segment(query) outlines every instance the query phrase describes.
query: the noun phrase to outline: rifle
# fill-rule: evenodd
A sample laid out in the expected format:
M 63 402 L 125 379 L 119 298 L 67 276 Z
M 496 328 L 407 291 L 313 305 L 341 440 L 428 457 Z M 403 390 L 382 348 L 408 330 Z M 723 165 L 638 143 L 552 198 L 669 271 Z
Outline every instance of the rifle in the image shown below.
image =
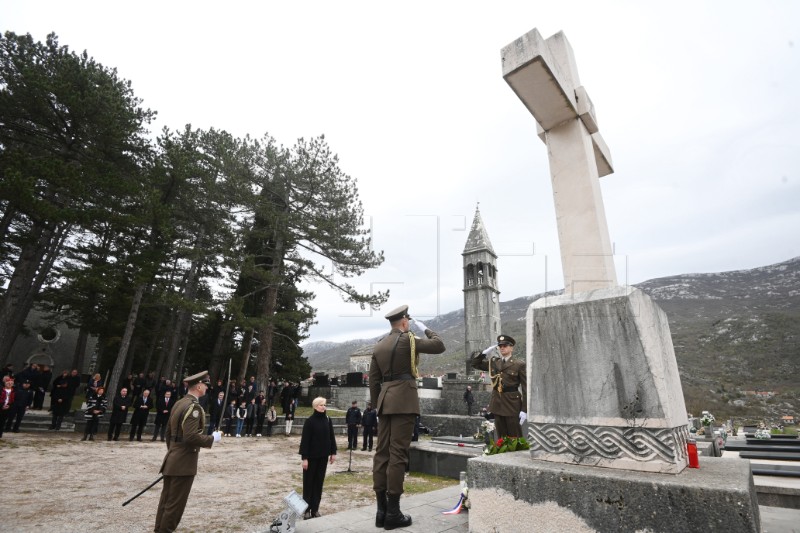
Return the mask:
M 227 410 L 227 405 L 228 393 L 230 389 L 230 384 L 229 384 L 231 372 L 231 367 L 232 359 L 229 359 L 229 365 L 227 379 L 225 382 L 225 395 L 222 408 L 220 411 L 218 423 L 217 428 L 218 431 L 221 431 L 221 426 L 225 411 Z
M 162 480 L 164 476 L 162 475 L 152 483 L 144 489 L 134 496 L 123 503 L 122 502 L 122 506 L 125 506 L 132 501 L 142 495 L 142 494 L 150 489 Z

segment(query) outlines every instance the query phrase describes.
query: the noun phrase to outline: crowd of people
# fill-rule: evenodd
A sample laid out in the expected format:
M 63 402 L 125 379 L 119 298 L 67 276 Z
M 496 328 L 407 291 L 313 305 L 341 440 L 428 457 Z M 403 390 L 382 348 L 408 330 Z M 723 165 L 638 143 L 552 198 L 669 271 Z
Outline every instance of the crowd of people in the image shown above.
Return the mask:
M 2 369 L 3 386 L 0 390 L 0 438 L 4 431 L 19 432 L 20 425 L 26 413 L 32 410 L 43 410 L 46 396 L 49 391 L 52 420 L 48 430 L 61 431 L 64 418 L 71 413 L 75 395 L 82 391 L 84 396 L 83 414 L 86 422 L 83 440 L 94 441 L 101 421 L 105 419 L 109 422 L 107 440 L 119 441 L 123 425 L 130 421 L 128 441 L 141 441 L 150 413 L 155 413 L 154 428 L 151 439 L 164 441 L 167 423 L 173 406 L 188 393 L 187 382 L 176 383 L 165 377 L 156 380 L 154 372 L 131 374 L 119 384 L 114 400 L 109 403 L 103 378 L 99 373 L 92 375 L 83 384 L 79 370 L 64 370 L 54 380 L 49 366 L 33 363 L 16 373 L 11 363 Z M 296 382 L 270 380 L 266 390 L 259 390 L 255 377 L 251 376 L 248 380 L 231 380 L 226 388 L 221 378 L 198 401 L 208 413 L 207 435 L 219 429 L 225 436 L 246 437 L 271 436 L 280 416 L 285 418 L 285 434 L 290 434 L 302 387 Z
M 81 379 L 77 369 L 71 372 L 65 370 L 53 380 L 50 366 L 33 363 L 25 366 L 20 372 L 15 372 L 13 364 L 6 365 L 2 371 L 3 388 L 0 394 L 0 438 L 4 431 L 18 432 L 22 421 L 27 412 L 33 410 L 43 410 L 47 391 L 50 387 L 51 401 L 50 410 L 52 414 L 51 430 L 60 430 L 64 418 L 71 410 L 72 399 L 81 385 Z

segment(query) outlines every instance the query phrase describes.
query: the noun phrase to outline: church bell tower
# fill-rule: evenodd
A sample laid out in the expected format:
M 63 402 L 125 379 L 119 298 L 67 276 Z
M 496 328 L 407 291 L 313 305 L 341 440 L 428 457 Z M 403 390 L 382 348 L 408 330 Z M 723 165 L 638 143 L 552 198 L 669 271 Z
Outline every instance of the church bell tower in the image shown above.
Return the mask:
M 500 322 L 499 293 L 496 264 L 497 260 L 477 206 L 471 228 L 462 256 L 463 256 L 465 341 L 466 373 L 470 375 L 473 371 L 470 365 L 471 354 L 475 351 L 481 351 L 492 344 L 500 331 Z

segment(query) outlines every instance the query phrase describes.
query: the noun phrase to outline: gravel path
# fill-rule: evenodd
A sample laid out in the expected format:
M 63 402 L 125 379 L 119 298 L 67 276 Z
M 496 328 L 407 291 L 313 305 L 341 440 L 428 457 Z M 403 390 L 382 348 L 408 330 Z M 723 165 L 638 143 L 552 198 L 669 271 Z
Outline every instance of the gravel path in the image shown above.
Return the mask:
M 0 467 L 4 473 L 0 510 L 4 531 L 45 533 L 86 532 L 152 532 L 160 490 L 159 484 L 123 508 L 122 503 L 157 479 L 166 448 L 163 442 L 128 442 L 127 437 L 117 442 L 107 442 L 104 434 L 95 442 L 80 442 L 81 435 L 73 433 L 32 432 L 28 433 L 5 433 L 0 441 Z M 178 531 L 203 533 L 267 531 L 272 521 L 284 507 L 283 498 L 293 489 L 302 495 L 302 472 L 298 453 L 300 437 L 279 435 L 268 438 L 225 438 L 211 449 L 200 450 L 199 472 Z M 370 504 L 374 498 L 371 488 L 371 470 L 373 453 L 356 451 L 352 455 L 352 474 L 340 475 L 349 468 L 345 436 L 338 436 L 339 455 L 335 463 L 329 466 L 320 511 L 323 516 L 345 509 Z

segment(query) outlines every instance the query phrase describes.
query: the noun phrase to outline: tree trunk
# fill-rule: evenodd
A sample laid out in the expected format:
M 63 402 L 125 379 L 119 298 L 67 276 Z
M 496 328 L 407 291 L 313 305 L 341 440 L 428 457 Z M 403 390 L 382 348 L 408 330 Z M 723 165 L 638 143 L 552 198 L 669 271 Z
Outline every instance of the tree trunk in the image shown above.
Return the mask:
M 6 242 L 7 237 L 11 223 L 18 212 L 18 211 L 9 204 L 5 204 L 5 209 L 3 213 L 2 219 L 0 219 L 0 245 Z
M 183 335 L 183 340 L 179 351 L 180 355 L 177 365 L 177 369 L 178 375 L 175 381 L 176 383 L 178 380 L 183 381 L 183 378 L 187 375 L 184 371 L 184 366 L 189 340 L 189 336 L 187 331 L 187 334 Z
M 168 372 L 171 372 L 171 369 L 167 368 L 164 361 L 166 360 L 168 347 L 164 347 L 163 343 L 159 349 L 159 355 L 156 364 L 153 369 L 157 380 L 163 375 Z M 169 317 L 164 320 L 168 320 L 169 323 L 163 336 L 163 338 L 169 338 L 171 332 L 175 330 L 177 321 L 177 312 L 173 310 L 169 310 Z M 171 373 L 168 377 L 172 379 Z
M 122 376 L 125 376 L 125 380 L 131 374 L 134 360 L 136 356 L 137 349 L 140 343 L 140 337 L 137 335 L 132 341 L 132 346 L 126 359 L 125 365 L 123 369 Z
M 85 327 L 81 326 L 76 343 L 75 349 L 73 354 L 72 369 L 76 369 L 83 375 L 85 363 L 85 355 L 89 334 L 88 330 Z
M 116 392 L 117 386 L 129 352 L 129 348 L 137 320 L 139 310 L 146 286 L 146 283 L 140 283 L 134 294 L 124 334 L 120 346 L 118 355 L 112 371 L 110 381 L 107 385 L 107 397 L 110 405 L 112 403 Z
M 217 382 L 215 381 L 224 377 L 220 374 L 225 370 L 222 367 L 222 357 L 221 357 L 223 346 L 229 341 L 232 328 L 232 322 L 228 320 L 224 320 L 219 330 L 213 350 L 211 360 L 209 364 L 209 374 L 212 380 L 212 384 Z
M 205 232 L 202 228 L 198 234 L 194 251 L 198 254 L 199 258 L 193 260 L 184 282 L 183 289 L 183 298 L 188 308 L 182 308 L 177 310 L 177 321 L 170 340 L 166 363 L 168 373 L 173 371 L 180 346 L 188 341 L 188 336 L 191 323 L 191 312 L 190 307 L 195 301 L 201 271 L 205 261 L 199 253 L 204 241 Z M 181 363 L 178 369 L 178 379 L 182 379 L 182 375 Z M 181 358 L 181 360 L 185 359 L 185 349 L 184 354 Z
M 252 348 L 252 342 L 254 335 L 254 328 L 247 328 L 244 337 L 242 344 L 242 356 L 237 382 L 241 382 L 241 380 L 245 379 Z
M 161 333 L 165 319 L 167 313 L 163 306 L 157 310 L 158 318 L 156 326 L 153 330 L 150 343 L 147 350 L 147 354 L 141 371 L 146 375 L 150 370 L 150 364 L 152 360 L 152 357 L 158 346 L 158 342 L 162 338 Z
M 44 283 L 61 248 L 71 225 L 65 225 L 49 228 L 41 225 L 32 229 L 35 241 L 23 246 L 7 288 L 0 304 L 0 363 L 5 363 L 31 309 L 35 298 Z
M 269 383 L 271 360 L 272 343 L 274 335 L 274 324 L 272 321 L 277 305 L 278 287 L 274 284 L 267 287 L 262 317 L 268 321 L 259 327 L 259 342 L 257 362 L 257 374 L 256 379 L 260 390 L 266 390 Z

